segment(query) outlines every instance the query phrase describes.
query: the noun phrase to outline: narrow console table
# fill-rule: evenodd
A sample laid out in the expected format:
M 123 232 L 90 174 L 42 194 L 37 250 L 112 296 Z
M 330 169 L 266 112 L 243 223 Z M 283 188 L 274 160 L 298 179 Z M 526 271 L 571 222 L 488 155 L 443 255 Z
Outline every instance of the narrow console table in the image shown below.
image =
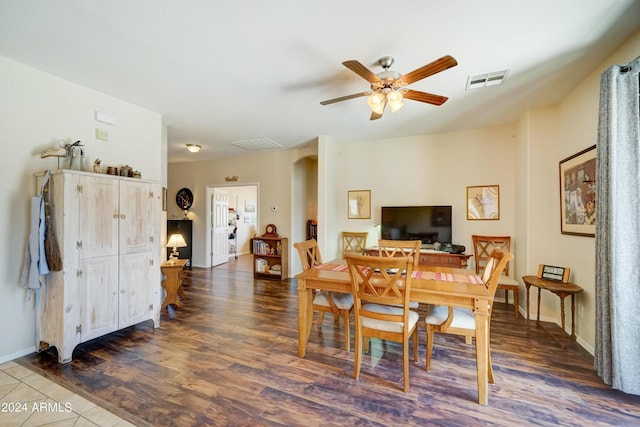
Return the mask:
M 178 297 L 185 298 L 185 295 L 182 288 L 182 281 L 185 274 L 183 270 L 189 261 L 188 259 L 175 259 L 177 260 L 163 262 L 160 269 L 165 276 L 165 278 L 162 284 L 163 288 L 165 289 L 166 295 L 162 304 L 161 309 L 163 309 L 168 306 L 166 305 L 173 304 L 180 308 L 181 303 Z
M 523 276 L 522 278 L 526 287 L 526 298 L 527 324 L 529 324 L 530 317 L 529 312 L 529 290 L 531 286 L 538 287 L 538 297 L 537 316 L 536 323 L 540 320 L 540 298 L 541 289 L 547 290 L 555 294 L 560 298 L 561 308 L 561 321 L 563 334 L 565 330 L 565 319 L 564 300 L 567 296 L 571 295 L 571 314 L 572 318 L 571 333 L 570 337 L 572 341 L 576 341 L 575 328 L 575 295 L 584 291 L 581 287 L 572 283 L 565 283 L 558 281 L 554 281 L 542 279 L 535 276 Z

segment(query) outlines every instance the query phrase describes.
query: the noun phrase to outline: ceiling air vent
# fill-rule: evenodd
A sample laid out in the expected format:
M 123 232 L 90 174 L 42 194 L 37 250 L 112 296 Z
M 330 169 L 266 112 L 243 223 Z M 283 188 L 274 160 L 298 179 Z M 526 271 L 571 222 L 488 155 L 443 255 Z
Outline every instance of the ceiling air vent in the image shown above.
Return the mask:
M 243 141 L 233 142 L 231 144 L 249 151 L 259 151 L 276 149 L 283 148 L 283 146 L 267 138 L 259 138 L 261 139 L 247 140 Z
M 469 75 L 467 83 L 466 90 L 490 86 L 493 86 L 501 84 L 509 71 L 509 68 L 504 70 L 496 71 L 492 72 L 473 75 Z

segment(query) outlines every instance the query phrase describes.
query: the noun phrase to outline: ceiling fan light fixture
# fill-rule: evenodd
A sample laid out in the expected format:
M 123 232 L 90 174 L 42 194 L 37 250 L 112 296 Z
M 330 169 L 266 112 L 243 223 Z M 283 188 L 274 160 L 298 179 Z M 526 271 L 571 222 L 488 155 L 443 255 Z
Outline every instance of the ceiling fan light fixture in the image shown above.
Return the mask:
M 401 109 L 404 106 L 402 93 L 394 90 L 391 90 L 387 95 L 387 99 L 392 112 L 395 112 Z
M 201 146 L 197 144 L 186 144 L 186 146 L 187 150 L 193 153 L 197 153 L 201 148 Z
M 370 108 L 374 113 L 378 114 L 382 114 L 384 110 L 385 101 L 385 97 L 379 92 L 375 92 L 367 97 L 367 102 Z

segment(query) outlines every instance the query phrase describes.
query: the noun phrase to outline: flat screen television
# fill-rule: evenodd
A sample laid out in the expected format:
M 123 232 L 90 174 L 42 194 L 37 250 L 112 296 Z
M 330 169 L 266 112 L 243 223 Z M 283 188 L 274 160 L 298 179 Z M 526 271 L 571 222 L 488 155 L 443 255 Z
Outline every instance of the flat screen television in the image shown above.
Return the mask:
M 408 206 L 384 207 L 381 208 L 381 238 L 392 240 L 422 240 L 422 246 L 426 248 L 433 247 L 433 243 L 437 242 L 442 243 L 451 243 L 452 239 L 452 206 Z

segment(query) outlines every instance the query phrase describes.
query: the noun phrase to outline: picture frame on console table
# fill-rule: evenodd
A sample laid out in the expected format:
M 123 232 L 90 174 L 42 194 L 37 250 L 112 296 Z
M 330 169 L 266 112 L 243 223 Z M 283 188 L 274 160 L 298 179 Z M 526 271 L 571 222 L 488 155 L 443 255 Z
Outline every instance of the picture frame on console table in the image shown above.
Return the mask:
M 596 146 L 594 145 L 560 161 L 559 165 L 561 232 L 563 234 L 595 237 L 596 203 Z
M 500 220 L 500 198 L 499 185 L 484 185 L 482 186 L 467 186 L 466 189 L 467 211 L 467 220 Z
M 348 190 L 348 219 L 371 219 L 371 190 Z

